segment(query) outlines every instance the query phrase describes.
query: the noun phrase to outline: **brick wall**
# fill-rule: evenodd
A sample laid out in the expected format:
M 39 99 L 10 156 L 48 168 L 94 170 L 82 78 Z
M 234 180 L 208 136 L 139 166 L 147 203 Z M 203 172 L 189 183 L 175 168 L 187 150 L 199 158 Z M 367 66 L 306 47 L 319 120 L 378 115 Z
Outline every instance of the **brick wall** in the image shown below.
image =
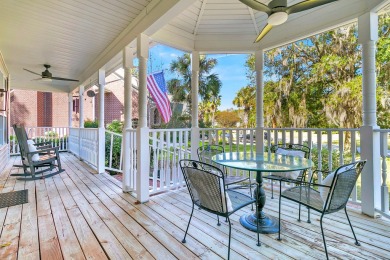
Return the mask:
M 68 93 L 55 93 L 41 92 L 26 90 L 14 90 L 11 95 L 11 117 L 10 115 L 11 124 L 22 124 L 28 126 L 52 126 L 57 127 L 64 126 L 68 126 Z M 105 96 L 105 125 L 115 120 L 123 121 L 124 103 L 124 95 L 123 82 L 119 81 L 107 85 L 106 89 L 108 90 Z M 99 103 L 98 98 L 98 94 L 94 97 L 88 97 L 85 91 L 84 96 L 84 120 L 93 120 L 98 117 L 98 109 Z M 132 118 L 138 118 L 138 93 L 133 90 L 132 101 Z M 72 112 L 72 127 L 79 127 L 79 110 Z M 74 100 L 78 100 L 78 95 L 74 94 Z M 94 109 L 94 101 L 95 103 L 95 112 Z

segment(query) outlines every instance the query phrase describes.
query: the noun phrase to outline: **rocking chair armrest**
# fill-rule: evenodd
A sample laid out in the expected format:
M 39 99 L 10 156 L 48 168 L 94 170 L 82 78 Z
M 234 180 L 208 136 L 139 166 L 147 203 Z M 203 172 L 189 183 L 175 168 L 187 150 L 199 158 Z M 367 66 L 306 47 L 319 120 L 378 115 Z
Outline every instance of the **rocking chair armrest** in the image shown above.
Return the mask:
M 52 145 L 52 142 L 50 141 L 44 141 L 46 142 L 36 143 L 33 145 L 37 146 L 43 146 Z
M 27 152 L 28 155 L 32 155 L 41 153 L 53 151 L 57 153 L 59 149 L 58 145 L 57 147 L 52 147 L 48 148 L 35 151 L 31 152 Z

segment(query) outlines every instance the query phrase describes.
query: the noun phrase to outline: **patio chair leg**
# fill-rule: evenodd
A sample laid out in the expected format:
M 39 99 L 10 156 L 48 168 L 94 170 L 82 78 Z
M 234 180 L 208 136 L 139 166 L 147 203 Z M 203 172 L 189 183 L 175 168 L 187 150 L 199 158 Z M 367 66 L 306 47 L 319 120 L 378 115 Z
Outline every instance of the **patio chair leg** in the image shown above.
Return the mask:
M 310 216 L 310 208 L 308 208 L 308 218 L 307 223 L 311 223 Z
M 273 181 L 271 178 L 271 199 L 274 199 L 273 194 Z
M 194 203 L 192 206 L 192 209 L 189 220 L 185 233 L 185 235 L 182 241 L 182 243 L 186 243 L 186 238 L 185 240 L 189 227 L 192 217 L 194 209 Z
M 298 220 L 296 221 L 300 222 L 301 220 L 301 205 L 299 202 L 299 213 Z
M 280 232 L 281 234 L 281 181 L 279 185 L 280 187 L 279 202 L 279 210 L 278 214 L 279 216 L 278 215 L 279 219 L 279 227 L 278 236 L 277 240 L 281 241 Z
M 324 246 L 327 260 L 328 258 L 329 260 L 327 249 L 326 242 L 324 234 L 322 222 L 323 218 L 324 215 L 322 213 L 320 220 L 320 224 L 322 235 Z
M 355 239 L 355 245 L 360 246 L 360 243 L 358 241 L 353 228 L 348 215 L 347 212 L 346 208 L 344 208 L 346 216 L 347 216 L 347 219 L 351 228 L 353 235 Z
M 217 225 L 220 226 L 221 225 L 218 214 L 217 216 L 217 221 L 218 219 Z
M 228 257 L 227 259 L 229 260 L 230 258 L 230 252 L 231 238 L 231 224 L 230 219 L 231 218 L 227 217 L 228 218 L 229 228 L 229 236 L 228 251 Z
M 249 170 L 249 183 L 250 195 L 252 199 L 253 197 L 252 189 L 251 178 L 251 173 Z M 254 211 L 253 202 L 251 205 L 251 210 Z

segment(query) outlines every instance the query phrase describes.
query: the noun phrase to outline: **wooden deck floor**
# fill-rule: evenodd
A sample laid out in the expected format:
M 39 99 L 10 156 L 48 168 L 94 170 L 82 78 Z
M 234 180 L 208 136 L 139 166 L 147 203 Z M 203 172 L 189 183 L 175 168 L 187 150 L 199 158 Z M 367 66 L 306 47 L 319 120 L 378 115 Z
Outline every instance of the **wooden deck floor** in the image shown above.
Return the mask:
M 0 176 L 0 188 L 2 193 L 16 190 L 29 189 L 29 203 L 0 209 L 1 234 L 0 239 L 0 259 L 127 259 L 135 258 L 150 259 L 222 259 L 227 257 L 228 227 L 224 221 L 219 228 L 216 224 L 216 218 L 206 212 L 196 210 L 185 246 L 181 243 L 191 208 L 191 202 L 186 190 L 174 191 L 155 196 L 146 204 L 136 204 L 134 198 L 128 194 L 122 193 L 119 182 L 107 175 L 95 174 L 93 170 L 70 154 L 62 153 L 61 159 L 66 171 L 53 177 L 36 181 L 19 181 L 8 175 L 19 170 L 11 167 L 14 162 L 18 163 L 18 158 L 14 156 Z M 233 216 L 232 246 L 231 259 L 325 259 L 324 255 L 318 215 L 313 213 L 312 224 L 296 221 L 297 205 L 284 200 L 282 222 L 282 242 L 275 240 L 276 235 L 260 235 L 262 246 L 257 248 L 255 233 L 246 230 L 237 222 L 241 214 L 251 211 L 249 206 Z M 338 213 L 326 217 L 325 226 L 329 252 L 332 258 L 349 259 L 390 259 L 390 222 L 384 219 L 373 219 L 365 217 L 352 208 L 349 213 L 357 235 L 361 242 L 361 247 L 355 246 L 350 229 L 343 213 Z M 277 216 L 277 199 L 268 199 L 265 212 L 273 216 Z

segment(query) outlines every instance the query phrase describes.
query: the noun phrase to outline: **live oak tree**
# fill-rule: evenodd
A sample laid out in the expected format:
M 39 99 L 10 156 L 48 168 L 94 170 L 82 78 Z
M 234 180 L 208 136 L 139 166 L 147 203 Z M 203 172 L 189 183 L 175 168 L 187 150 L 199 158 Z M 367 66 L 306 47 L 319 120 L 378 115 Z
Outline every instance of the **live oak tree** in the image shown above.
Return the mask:
M 362 112 L 362 89 L 361 48 L 357 42 L 357 27 L 355 23 L 330 31 L 284 46 L 265 52 L 265 73 L 264 100 L 265 125 L 271 127 L 318 127 L 322 128 L 337 127 L 355 128 L 361 126 Z M 390 39 L 389 30 L 390 22 L 389 15 L 381 15 L 379 23 L 379 33 L 380 37 L 377 43 L 377 73 L 378 77 L 377 92 L 378 124 L 383 128 L 390 128 L 390 96 L 389 92 L 390 62 Z M 249 55 L 246 65 L 248 69 L 247 74 L 252 86 L 255 87 L 254 57 Z M 253 104 L 249 109 L 249 118 L 254 117 L 256 108 L 253 102 L 247 101 Z

